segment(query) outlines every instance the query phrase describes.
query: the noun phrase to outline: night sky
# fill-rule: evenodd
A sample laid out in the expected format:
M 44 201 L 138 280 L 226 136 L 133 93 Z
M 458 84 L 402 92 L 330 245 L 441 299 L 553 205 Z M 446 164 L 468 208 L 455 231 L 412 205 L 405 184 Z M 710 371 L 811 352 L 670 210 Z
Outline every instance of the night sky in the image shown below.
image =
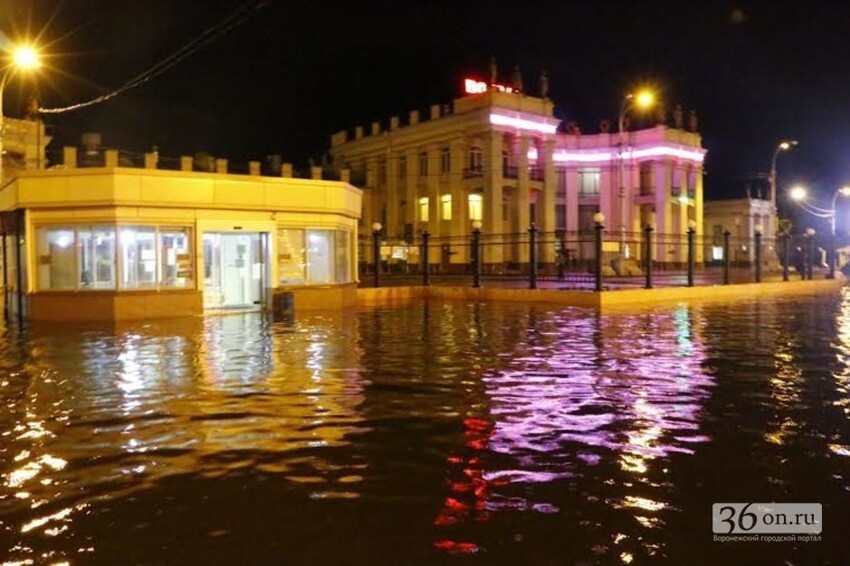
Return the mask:
M 78 141 L 81 131 L 101 131 L 105 146 L 144 152 L 156 143 L 165 157 L 205 151 L 238 163 L 276 153 L 299 165 L 325 152 L 331 133 L 450 100 L 459 95 L 463 75 L 487 75 L 489 56 L 496 55 L 505 81 L 516 63 L 523 71 L 527 90 L 536 91 L 538 71 L 548 68 L 557 117 L 578 122 L 584 132 L 596 132 L 599 118 L 616 119 L 620 98 L 633 86 L 648 81 L 658 86 L 669 109 L 677 103 L 697 110 L 708 156 L 705 194 L 709 197 L 742 196 L 746 177 L 767 171 L 775 143 L 785 135 L 800 140 L 799 148 L 779 159 L 780 188 L 802 180 L 825 195 L 850 179 L 850 6 L 842 2 L 613 2 L 609 1 L 509 2 L 347 2 L 271 0 L 243 23 L 151 82 L 93 108 L 45 118 L 59 144 Z M 107 92 L 180 48 L 249 0 L 80 0 L 50 1 L 0 0 L 2 29 L 8 39 L 35 34 L 52 56 L 35 83 L 15 78 L 6 89 L 6 114 L 21 116 L 23 92 L 37 88 L 43 107 L 54 107 L 79 102 Z

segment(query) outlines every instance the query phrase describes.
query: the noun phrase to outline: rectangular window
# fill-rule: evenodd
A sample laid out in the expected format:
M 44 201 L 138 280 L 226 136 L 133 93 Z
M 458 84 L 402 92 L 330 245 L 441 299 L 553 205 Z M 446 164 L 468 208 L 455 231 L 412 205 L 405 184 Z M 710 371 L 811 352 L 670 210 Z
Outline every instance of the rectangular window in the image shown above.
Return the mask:
M 566 170 L 563 168 L 556 168 L 556 191 L 555 196 L 562 199 L 566 198 Z
M 583 169 L 579 171 L 579 191 L 581 195 L 590 196 L 599 195 L 600 179 L 601 174 L 599 169 Z
M 120 286 L 126 289 L 155 288 L 157 284 L 156 231 L 154 227 L 121 227 L 119 240 L 120 246 L 121 269 Z
M 567 208 L 565 204 L 555 204 L 555 223 L 556 229 L 562 230 L 566 229 L 566 218 Z
M 191 228 L 185 227 L 166 227 L 159 230 L 159 245 L 160 283 L 162 287 L 175 288 L 192 288 L 195 275 L 192 256 L 192 245 Z
M 419 222 L 429 222 L 429 197 L 423 197 L 418 199 L 419 209 Z
M 406 157 L 403 156 L 399 158 L 398 169 L 398 176 L 402 178 L 407 177 L 407 162 Z
M 378 184 L 382 185 L 386 184 L 387 180 L 387 164 L 386 160 L 380 160 L 378 167 Z
M 38 248 L 37 269 L 38 285 L 39 289 L 76 289 L 76 268 L 75 233 L 72 228 L 62 227 L 38 228 L 36 239 Z
M 443 148 L 441 155 L 441 173 L 449 173 L 451 170 L 451 153 L 449 148 Z
M 96 226 L 94 227 L 82 227 L 77 229 L 77 262 L 80 273 L 80 288 L 87 289 L 116 289 L 115 262 L 115 228 L 111 226 Z
M 350 282 L 350 277 L 349 258 L 351 257 L 349 249 L 350 241 L 350 232 L 339 230 L 335 234 L 335 268 L 336 282 L 341 283 Z
M 421 152 L 419 155 L 419 176 L 423 177 L 428 175 L 428 156 L 427 152 Z
M 279 229 L 277 236 L 278 270 L 278 279 L 280 284 L 304 283 L 306 278 L 305 235 L 302 229 Z
M 654 184 L 653 177 L 653 169 L 652 162 L 645 162 L 640 164 L 639 173 L 639 183 L 640 181 L 639 191 L 641 195 L 649 195 L 653 193 Z
M 468 197 L 469 219 L 473 221 L 479 221 L 483 220 L 483 198 L 481 194 L 470 194 Z
M 452 198 L 450 194 L 445 194 L 441 196 L 441 218 L 444 220 L 451 220 L 452 216 Z
M 330 283 L 334 281 L 334 245 L 333 232 L 328 230 L 307 230 L 307 282 L 312 283 Z

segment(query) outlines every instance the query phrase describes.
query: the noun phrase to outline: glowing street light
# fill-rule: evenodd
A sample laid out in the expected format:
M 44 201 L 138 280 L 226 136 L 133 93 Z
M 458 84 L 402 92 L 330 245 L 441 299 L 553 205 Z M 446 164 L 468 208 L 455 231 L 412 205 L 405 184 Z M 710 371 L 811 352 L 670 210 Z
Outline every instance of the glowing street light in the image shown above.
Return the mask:
M 830 235 L 828 255 L 827 259 L 828 265 L 827 278 L 834 278 L 835 259 L 834 254 L 834 243 L 836 232 L 837 202 L 838 196 L 850 197 L 850 185 L 846 185 L 836 189 L 833 194 L 830 208 L 825 208 L 819 207 L 809 202 L 807 188 L 800 186 L 795 186 L 788 192 L 791 199 L 798 203 L 804 210 L 817 217 L 822 218 L 827 218 L 830 222 Z
M 27 45 L 23 45 L 15 48 L 11 51 L 10 63 L 6 65 L 0 78 L 0 186 L 3 182 L 2 169 L 2 145 L 4 133 L 3 106 L 3 94 L 5 87 L 7 81 L 14 71 L 19 70 L 30 70 L 37 69 L 41 64 L 40 58 L 37 51 L 34 47 Z
M 623 99 L 620 110 L 618 121 L 618 133 L 620 150 L 619 161 L 619 193 L 620 215 L 620 230 L 621 234 L 620 249 L 621 256 L 625 254 L 626 228 L 626 197 L 624 183 L 624 167 L 625 147 L 624 138 L 625 120 L 629 111 L 636 108 L 642 110 L 652 107 L 656 102 L 656 97 L 654 92 L 647 88 L 643 88 L 634 93 L 627 93 Z

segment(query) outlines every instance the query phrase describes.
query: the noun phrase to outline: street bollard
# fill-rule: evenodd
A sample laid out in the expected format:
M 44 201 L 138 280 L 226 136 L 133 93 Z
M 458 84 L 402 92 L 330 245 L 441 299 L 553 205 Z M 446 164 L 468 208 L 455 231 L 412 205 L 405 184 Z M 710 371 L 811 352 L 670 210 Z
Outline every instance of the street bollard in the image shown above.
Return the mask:
M 807 244 L 807 258 L 806 265 L 807 279 L 812 281 L 813 277 L 813 267 L 815 251 L 815 233 L 814 229 L 809 228 L 807 231 L 808 240 Z
M 537 233 L 537 229 L 533 223 L 528 230 L 529 234 L 529 289 L 537 289 L 538 268 L 537 263 L 537 244 L 536 240 Z
M 760 284 L 762 277 L 761 269 L 762 269 L 761 263 L 762 245 L 762 233 L 760 229 L 757 229 L 754 234 L 755 244 L 754 256 L 755 258 L 755 282 Z
M 730 237 L 731 233 L 726 229 L 723 234 L 724 239 L 723 244 L 723 284 L 727 286 L 730 282 Z
M 557 278 L 560 280 L 565 280 L 567 256 L 566 251 L 565 230 L 556 230 L 556 237 L 559 242 L 559 246 L 557 264 Z
M 827 268 L 826 279 L 835 279 L 835 233 L 834 229 L 828 237 L 827 264 Z

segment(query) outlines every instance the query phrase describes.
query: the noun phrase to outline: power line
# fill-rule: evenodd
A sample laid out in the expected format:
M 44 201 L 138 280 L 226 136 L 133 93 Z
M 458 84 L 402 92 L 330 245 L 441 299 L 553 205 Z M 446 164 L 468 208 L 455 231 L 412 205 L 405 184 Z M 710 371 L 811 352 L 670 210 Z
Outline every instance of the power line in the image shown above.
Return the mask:
M 81 103 L 59 108 L 39 108 L 38 112 L 46 114 L 53 114 L 62 113 L 102 103 L 131 89 L 141 85 L 176 65 L 203 47 L 211 43 L 243 23 L 255 12 L 267 4 L 270 0 L 254 0 L 242 5 L 214 26 L 205 30 L 198 36 L 172 54 L 135 77 L 132 78 L 116 89 L 93 99 Z

